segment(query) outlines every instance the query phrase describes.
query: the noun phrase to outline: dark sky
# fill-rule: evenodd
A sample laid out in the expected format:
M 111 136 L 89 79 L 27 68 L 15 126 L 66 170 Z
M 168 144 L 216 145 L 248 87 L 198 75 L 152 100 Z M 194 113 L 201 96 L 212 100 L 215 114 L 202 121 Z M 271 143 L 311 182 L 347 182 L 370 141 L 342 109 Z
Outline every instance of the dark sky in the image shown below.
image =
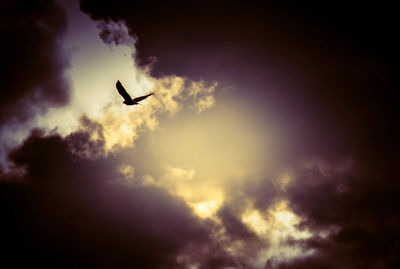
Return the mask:
M 1 267 L 14 268 L 48 266 L 60 268 L 190 268 L 365 268 L 400 268 L 400 217 L 398 207 L 399 180 L 397 171 L 399 126 L 398 114 L 399 100 L 395 95 L 398 85 L 398 52 L 396 8 L 390 3 L 359 4 L 335 1 L 313 3 L 248 1 L 80 1 L 80 9 L 98 23 L 123 20 L 137 41 L 135 59 L 141 69 L 151 66 L 149 74 L 155 80 L 178 76 L 194 82 L 218 83 L 215 93 L 216 108 L 204 116 L 180 112 L 171 116 L 159 110 L 160 132 L 151 128 L 137 132 L 144 137 L 135 138 L 135 145 L 107 153 L 107 123 L 83 116 L 79 127 L 65 135 L 54 126 L 51 132 L 34 125 L 36 115 L 44 115 L 52 108 L 68 107 L 72 97 L 72 84 L 65 72 L 71 66 L 70 57 L 61 50 L 69 19 L 61 4 L 50 1 L 3 1 L 1 5 L 2 61 L 3 87 L 0 100 L 0 131 L 1 137 L 0 199 Z M 205 218 L 193 211 L 193 199 L 178 192 L 188 186 L 196 192 L 222 193 L 223 200 L 211 217 Z M 306 231 L 310 236 L 297 237 L 295 233 L 279 239 L 279 249 L 270 233 L 277 212 L 290 212 L 300 219 L 295 225 L 296 232 Z M 219 171 L 256 161 L 256 166 L 266 166 L 275 159 L 273 171 L 260 170 L 235 174 Z M 260 150 L 248 161 L 231 157 L 236 152 L 226 148 L 237 147 L 240 156 L 251 143 L 240 142 L 253 137 Z M 277 156 L 265 157 L 266 133 L 273 125 L 281 143 L 273 151 Z M 133 163 L 135 185 L 121 183 L 120 166 L 128 163 L 128 157 Z M 11 145 L 7 134 L 20 125 L 29 134 L 21 143 Z M 165 160 L 194 166 L 183 169 L 164 165 Z M 280 171 L 288 172 L 290 180 L 285 183 L 275 180 Z M 249 218 L 254 211 L 263 219 L 253 227 Z M 199 174 L 204 177 L 200 183 L 181 183 L 181 177 L 196 180 Z M 183 149 L 174 145 L 186 139 L 195 146 Z M 286 256 L 276 250 L 298 249 L 298 254 Z M 216 114 L 226 122 L 209 123 Z M 236 144 L 224 144 L 224 136 L 236 140 Z M 235 127 L 251 126 L 237 135 Z M 209 175 L 223 175 L 225 179 L 215 179 Z M 116 38 L 117 33 L 110 32 L 108 37 Z M 106 41 L 107 33 L 103 32 L 102 39 Z M 209 165 L 207 158 L 218 165 Z

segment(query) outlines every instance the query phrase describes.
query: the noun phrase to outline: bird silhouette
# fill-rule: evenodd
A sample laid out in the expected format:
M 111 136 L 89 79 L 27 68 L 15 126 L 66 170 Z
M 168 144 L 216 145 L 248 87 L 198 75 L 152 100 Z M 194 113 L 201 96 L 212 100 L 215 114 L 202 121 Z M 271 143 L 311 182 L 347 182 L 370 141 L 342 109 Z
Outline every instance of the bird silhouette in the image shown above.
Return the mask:
M 133 99 L 131 97 L 123 86 L 119 80 L 118 80 L 116 84 L 116 87 L 120 95 L 125 99 L 123 103 L 127 105 L 138 105 L 140 101 L 145 99 L 150 96 L 154 94 L 153 92 L 148 93 L 145 95 L 137 97 Z

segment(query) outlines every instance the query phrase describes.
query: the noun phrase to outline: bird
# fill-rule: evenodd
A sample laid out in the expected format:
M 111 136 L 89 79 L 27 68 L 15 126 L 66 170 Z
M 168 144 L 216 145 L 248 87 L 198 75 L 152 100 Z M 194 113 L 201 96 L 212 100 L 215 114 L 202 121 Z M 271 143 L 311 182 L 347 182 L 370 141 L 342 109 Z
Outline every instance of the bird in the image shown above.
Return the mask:
M 150 92 L 145 95 L 137 97 L 132 99 L 131 97 L 123 86 L 121 82 L 118 80 L 116 84 L 116 88 L 117 88 L 119 94 L 124 98 L 124 102 L 123 103 L 127 105 L 138 105 L 140 101 L 141 101 L 154 94 L 153 92 Z

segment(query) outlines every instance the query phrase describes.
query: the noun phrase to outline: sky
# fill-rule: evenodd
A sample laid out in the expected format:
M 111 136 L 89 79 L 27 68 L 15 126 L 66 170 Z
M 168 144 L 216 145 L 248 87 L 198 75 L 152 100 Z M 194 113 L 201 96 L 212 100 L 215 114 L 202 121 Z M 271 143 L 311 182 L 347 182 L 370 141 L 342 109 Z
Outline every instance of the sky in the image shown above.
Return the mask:
M 9 1 L 2 1 L 0 22 L 3 80 L 0 102 L 0 227 L 2 248 L 0 262 L 2 267 L 49 266 L 59 268 L 140 268 L 207 269 L 396 268 L 400 267 L 400 228 L 398 164 L 399 101 L 395 93 L 398 87 L 398 46 L 395 7 L 388 3 L 360 4 L 335 1 L 298 3 L 294 1 L 120 1 L 65 0 Z M 137 106 L 125 106 L 115 87 L 116 80 L 121 81 L 131 96 L 139 96 L 151 91 L 155 93 Z

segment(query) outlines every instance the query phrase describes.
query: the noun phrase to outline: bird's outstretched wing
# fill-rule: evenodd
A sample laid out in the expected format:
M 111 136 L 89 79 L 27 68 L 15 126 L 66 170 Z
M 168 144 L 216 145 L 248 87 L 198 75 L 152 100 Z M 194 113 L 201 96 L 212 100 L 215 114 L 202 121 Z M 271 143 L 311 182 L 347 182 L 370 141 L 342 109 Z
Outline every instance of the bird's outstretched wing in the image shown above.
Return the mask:
M 147 94 L 139 97 L 137 97 L 133 99 L 134 102 L 138 102 L 145 99 L 150 96 L 154 94 L 155 93 L 151 92 Z
M 118 80 L 116 84 L 116 87 L 119 93 L 125 100 L 126 101 L 131 101 L 132 99 L 123 86 L 119 80 Z

